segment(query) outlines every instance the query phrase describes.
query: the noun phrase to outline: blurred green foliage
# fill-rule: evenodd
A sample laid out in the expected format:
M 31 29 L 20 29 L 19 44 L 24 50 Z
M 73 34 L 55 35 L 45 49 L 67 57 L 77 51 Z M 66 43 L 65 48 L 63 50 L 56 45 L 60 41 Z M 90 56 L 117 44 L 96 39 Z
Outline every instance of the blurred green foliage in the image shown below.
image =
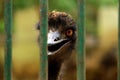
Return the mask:
M 4 31 L 4 26 L 3 13 L 3 0 L 0 0 L 0 33 L 3 33 Z
M 49 9 L 50 11 L 54 10 L 63 11 L 67 12 L 67 13 L 75 15 L 77 11 L 77 0 L 68 0 L 70 1 L 66 0 L 49 0 Z M 75 17 L 75 16 L 74 15 L 74 17 Z
M 104 6 L 117 6 L 119 4 L 119 0 L 101 0 L 101 5 Z
M 86 19 L 87 17 L 86 22 L 87 32 L 90 32 L 96 34 L 96 28 L 97 30 L 96 24 L 97 16 L 98 8 L 101 6 L 114 6 L 118 5 L 118 0 L 86 0 L 86 11 L 85 9 L 86 13 Z M 77 4 L 77 0 L 68 0 L 70 1 L 66 0 L 49 0 L 49 10 L 51 11 L 53 10 L 64 11 L 70 14 L 76 19 L 77 19 L 77 8 L 78 10 Z M 39 6 L 39 0 L 29 0 L 28 2 L 25 0 L 13 0 L 13 10 L 14 12 L 21 9 L 27 8 L 33 6 Z M 0 0 L 0 32 L 3 32 L 4 25 L 3 18 L 3 1 L 5 0 Z
M 3 33 L 4 31 L 4 20 L 0 20 L 0 33 Z
M 38 5 L 38 2 L 40 1 L 36 0 L 29 0 L 28 2 L 25 0 L 13 0 L 13 7 L 14 11 L 21 9 L 27 8 L 33 6 Z

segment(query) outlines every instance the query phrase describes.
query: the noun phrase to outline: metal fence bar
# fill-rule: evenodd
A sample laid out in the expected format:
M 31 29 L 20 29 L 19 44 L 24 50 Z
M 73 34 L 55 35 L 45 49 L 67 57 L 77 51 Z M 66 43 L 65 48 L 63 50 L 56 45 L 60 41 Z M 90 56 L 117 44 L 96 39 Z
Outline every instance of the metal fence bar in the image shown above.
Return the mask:
M 120 5 L 119 3 L 119 7 L 118 11 L 119 9 L 118 13 L 119 11 L 118 17 L 119 15 L 118 26 L 118 51 L 119 49 L 118 54 L 118 80 L 120 80 Z
M 40 7 L 41 5 L 40 10 L 40 25 L 41 23 L 40 32 L 40 38 L 41 36 L 40 41 L 40 48 L 41 46 L 40 51 L 40 80 L 48 80 L 48 64 L 47 49 L 47 35 L 48 21 L 47 14 L 48 14 L 47 10 L 48 12 L 48 0 L 40 0 Z
M 6 43 L 5 48 L 5 58 L 4 71 L 4 80 L 11 80 L 11 72 L 12 58 L 12 0 L 4 0 L 4 4 L 5 2 L 4 7 L 4 13 L 5 27 Z
M 77 29 L 78 27 L 77 31 L 78 29 L 78 34 L 77 47 L 77 80 L 85 80 L 85 67 L 84 64 L 85 66 L 84 62 L 85 64 L 84 57 L 85 57 L 84 54 L 84 48 L 85 50 L 84 46 L 85 38 L 84 40 L 85 37 L 84 32 L 85 34 L 84 30 L 85 32 L 84 25 L 84 14 L 85 16 L 84 9 L 84 0 L 78 0 L 78 10 L 79 8 L 78 12 L 78 16 L 79 16 L 78 21 L 78 25 Z

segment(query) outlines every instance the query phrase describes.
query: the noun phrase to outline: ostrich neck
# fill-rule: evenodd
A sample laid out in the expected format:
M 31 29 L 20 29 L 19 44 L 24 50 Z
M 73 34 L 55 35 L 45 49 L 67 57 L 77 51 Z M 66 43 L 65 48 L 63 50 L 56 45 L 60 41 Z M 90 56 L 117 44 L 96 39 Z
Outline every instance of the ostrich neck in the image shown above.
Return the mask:
M 48 68 L 48 77 L 49 79 L 47 80 L 57 80 L 60 70 L 62 63 L 54 60 L 55 61 L 50 61 L 49 59 L 49 61 L 48 65 L 49 63 Z
M 57 77 L 61 77 L 62 76 L 58 74 L 61 72 L 63 72 L 61 66 L 62 68 L 62 64 L 67 60 L 69 60 L 67 59 L 71 56 L 73 48 L 73 45 L 70 44 L 66 45 L 65 44 L 64 48 L 62 48 L 59 52 L 54 54 L 55 55 L 48 55 L 48 80 L 62 80 Z

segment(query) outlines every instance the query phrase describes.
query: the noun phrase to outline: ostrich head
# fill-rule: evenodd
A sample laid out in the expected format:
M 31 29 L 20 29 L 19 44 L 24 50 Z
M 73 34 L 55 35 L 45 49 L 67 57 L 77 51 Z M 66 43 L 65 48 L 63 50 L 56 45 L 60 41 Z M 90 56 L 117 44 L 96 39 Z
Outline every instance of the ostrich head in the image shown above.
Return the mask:
M 76 39 L 76 24 L 74 20 L 73 20 L 71 16 L 64 12 L 51 11 L 53 12 L 49 13 L 48 18 L 48 38 L 47 42 L 48 46 L 48 73 L 49 71 L 48 76 L 49 80 L 57 80 L 58 75 L 60 71 L 61 66 L 64 61 L 69 58 L 72 53 L 73 48 L 74 50 Z M 37 29 L 40 29 L 40 26 L 39 23 Z

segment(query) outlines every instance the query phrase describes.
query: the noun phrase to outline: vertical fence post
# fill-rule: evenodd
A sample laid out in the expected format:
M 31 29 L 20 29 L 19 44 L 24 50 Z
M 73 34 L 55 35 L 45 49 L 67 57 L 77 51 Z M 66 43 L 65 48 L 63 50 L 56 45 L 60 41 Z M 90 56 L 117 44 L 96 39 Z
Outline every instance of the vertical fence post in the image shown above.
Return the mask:
M 48 12 L 48 0 L 40 0 L 40 7 L 41 5 L 40 10 L 40 25 L 41 23 L 40 30 L 40 48 L 41 46 L 40 51 L 40 80 L 47 80 L 48 78 L 48 65 L 47 50 L 47 35 L 48 21 L 47 14 L 48 14 L 47 10 Z
M 85 50 L 84 44 L 85 38 L 84 40 L 85 37 L 84 32 L 85 34 L 84 30 L 85 32 L 84 25 L 84 14 L 85 16 L 84 9 L 84 0 L 78 0 L 78 10 L 79 8 L 78 12 L 78 16 L 79 16 L 78 21 L 78 25 L 77 29 L 78 27 L 77 31 L 78 29 L 78 34 L 77 47 L 77 80 L 85 80 L 85 65 L 84 67 L 85 63 L 84 56 L 85 58 L 84 53 L 84 48 Z
M 118 11 L 119 9 L 118 13 L 119 11 L 118 16 L 119 16 L 118 23 L 118 51 L 119 49 L 118 54 L 118 80 L 120 80 L 120 3 L 119 6 Z
M 4 4 L 5 2 L 4 7 L 4 13 L 5 27 L 6 43 L 4 44 L 6 44 L 5 47 L 5 57 L 4 70 L 4 80 L 11 80 L 11 72 L 12 58 L 12 0 L 4 0 Z

